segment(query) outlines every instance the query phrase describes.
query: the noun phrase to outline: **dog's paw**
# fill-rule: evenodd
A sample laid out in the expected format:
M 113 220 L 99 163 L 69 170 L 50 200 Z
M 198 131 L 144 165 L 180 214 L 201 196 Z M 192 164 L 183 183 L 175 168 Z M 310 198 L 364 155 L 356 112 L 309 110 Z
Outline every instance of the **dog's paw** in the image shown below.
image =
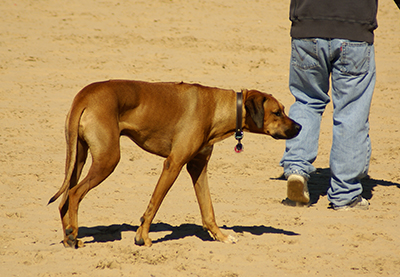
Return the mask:
M 238 239 L 235 237 L 231 235 L 228 235 L 226 239 L 225 238 L 224 243 L 230 244 L 234 244 L 238 242 Z
M 70 235 L 63 241 L 64 247 L 68 248 L 72 248 L 76 249 L 84 247 L 84 242 L 73 237 L 73 235 Z
M 134 243 L 139 246 L 145 246 L 149 247 L 152 246 L 152 242 L 150 238 L 146 237 L 148 238 L 144 238 L 139 234 L 137 234 L 134 239 Z
M 143 238 L 137 239 L 135 237 L 135 244 L 139 246 L 145 246 L 149 247 L 152 246 L 152 242 L 151 239 L 144 240 Z
M 77 239 L 73 234 L 73 229 L 71 228 L 67 228 L 65 231 L 65 237 L 63 243 L 66 248 L 75 248 L 75 249 L 84 247 L 84 242 L 80 240 Z
M 139 246 L 143 246 L 144 245 L 144 241 L 143 238 L 136 238 L 135 236 L 134 243 Z

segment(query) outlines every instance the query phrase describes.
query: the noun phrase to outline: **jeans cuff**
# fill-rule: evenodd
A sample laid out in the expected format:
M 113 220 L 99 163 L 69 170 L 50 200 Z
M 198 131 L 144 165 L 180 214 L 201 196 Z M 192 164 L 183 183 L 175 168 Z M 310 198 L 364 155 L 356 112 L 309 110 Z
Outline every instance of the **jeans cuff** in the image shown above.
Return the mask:
M 286 178 L 287 179 L 290 175 L 295 174 L 300 175 L 306 179 L 306 181 L 308 181 L 310 177 L 310 175 L 301 170 L 293 169 L 294 170 L 290 170 L 286 172 L 284 172 L 284 174 Z

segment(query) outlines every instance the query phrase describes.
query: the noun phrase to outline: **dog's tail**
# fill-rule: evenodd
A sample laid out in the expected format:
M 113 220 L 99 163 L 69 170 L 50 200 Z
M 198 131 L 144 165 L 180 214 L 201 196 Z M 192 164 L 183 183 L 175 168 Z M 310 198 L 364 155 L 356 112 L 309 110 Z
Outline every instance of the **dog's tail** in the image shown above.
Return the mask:
M 80 111 L 74 111 L 72 107 L 66 119 L 65 129 L 65 133 L 67 144 L 67 154 L 65 174 L 65 178 L 62 185 L 55 195 L 49 200 L 48 205 L 52 203 L 58 199 L 58 197 L 68 189 L 70 185 L 71 178 L 74 172 L 76 165 L 77 150 L 79 127 L 79 123 L 85 108 L 81 108 Z

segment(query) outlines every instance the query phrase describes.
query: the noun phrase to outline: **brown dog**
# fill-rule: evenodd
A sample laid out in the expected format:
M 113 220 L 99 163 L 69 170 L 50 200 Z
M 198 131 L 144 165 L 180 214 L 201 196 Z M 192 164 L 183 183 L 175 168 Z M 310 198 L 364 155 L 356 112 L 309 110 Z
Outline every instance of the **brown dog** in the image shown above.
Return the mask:
M 210 231 L 216 240 L 233 244 L 235 239 L 222 233 L 216 223 L 207 180 L 207 165 L 213 150 L 213 144 L 230 136 L 235 132 L 237 95 L 234 91 L 202 86 L 197 84 L 175 83 L 151 83 L 136 81 L 112 80 L 90 84 L 79 92 L 74 100 L 66 121 L 67 153 L 65 179 L 59 191 L 50 199 L 49 204 L 53 202 L 63 193 L 63 197 L 59 207 L 64 234 L 64 246 L 78 247 L 83 244 L 77 240 L 78 230 L 78 221 L 77 214 L 79 203 L 90 190 L 97 186 L 111 174 L 120 160 L 120 135 L 127 136 L 143 149 L 149 152 L 166 158 L 162 172 L 136 234 L 135 244 L 151 246 L 152 242 L 148 236 L 150 225 L 164 198 L 185 164 L 192 179 L 199 204 L 204 228 Z M 283 106 L 272 96 L 255 90 L 243 90 L 243 103 L 241 123 L 245 131 L 269 135 L 277 139 L 291 139 L 299 133 L 301 126 L 286 116 Z M 92 164 L 87 175 L 82 181 L 78 182 L 90 148 Z

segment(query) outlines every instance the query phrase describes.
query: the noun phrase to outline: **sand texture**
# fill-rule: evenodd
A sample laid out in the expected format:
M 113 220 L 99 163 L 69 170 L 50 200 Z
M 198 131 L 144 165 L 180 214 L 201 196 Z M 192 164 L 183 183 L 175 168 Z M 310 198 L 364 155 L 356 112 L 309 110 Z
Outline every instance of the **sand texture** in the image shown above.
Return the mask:
M 0 276 L 222 276 L 400 276 L 400 81 L 400 12 L 392 0 L 380 0 L 375 46 L 377 69 L 377 82 L 370 115 L 372 148 L 370 179 L 364 181 L 364 197 L 371 202 L 370 211 L 337 212 L 330 209 L 326 194 L 329 183 L 329 155 L 332 133 L 332 103 L 324 114 L 321 129 L 319 155 L 314 165 L 318 170 L 309 182 L 313 205 L 307 209 L 283 206 L 281 202 L 286 196 L 286 182 L 280 178 L 283 169 L 278 166 L 286 143 L 265 136 L 246 133 L 243 142 L 245 149 L 240 155 L 233 151 L 236 142 L 233 137 L 216 144 L 209 166 L 209 181 L 217 222 L 224 232 L 237 238 L 239 243 L 231 245 L 215 242 L 203 229 L 197 201 L 188 173 L 183 171 L 167 196 L 155 218 L 150 233 L 153 243 L 151 248 L 134 246 L 133 239 L 162 168 L 163 159 L 145 152 L 126 138 L 121 138 L 122 158 L 114 173 L 82 201 L 79 212 L 79 238 L 85 242 L 85 247 L 77 250 L 64 248 L 57 203 L 47 206 L 48 200 L 60 187 L 64 177 L 65 153 L 64 122 L 73 98 L 80 89 L 92 82 L 110 79 L 131 79 L 147 81 L 181 81 L 237 90 L 242 88 L 255 89 L 272 94 L 285 105 L 287 112 L 294 100 L 288 89 L 290 42 L 289 1 L 222 1 L 159 0 L 151 1 L 35 1 L 0 1 L 0 267 Z

